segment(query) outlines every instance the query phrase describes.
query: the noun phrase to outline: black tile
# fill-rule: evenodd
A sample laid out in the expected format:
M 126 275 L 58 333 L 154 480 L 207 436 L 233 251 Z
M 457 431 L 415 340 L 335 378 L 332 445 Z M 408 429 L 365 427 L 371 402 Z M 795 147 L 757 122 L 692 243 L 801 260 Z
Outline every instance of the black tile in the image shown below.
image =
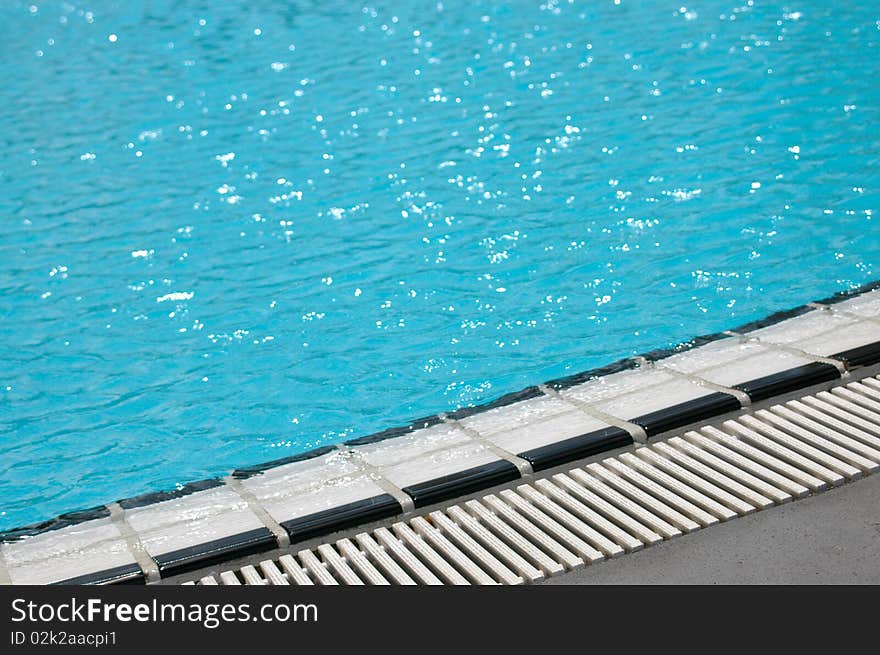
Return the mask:
M 844 362 L 848 368 L 855 368 L 875 364 L 880 362 L 880 342 L 875 342 L 837 353 L 830 357 Z
M 458 420 L 493 409 L 508 406 L 515 403 L 534 398 L 540 397 L 546 395 L 536 386 L 531 386 L 519 391 L 506 394 L 488 403 L 480 405 L 468 407 L 464 407 L 447 414 L 449 418 Z
M 519 456 L 531 463 L 535 471 L 543 470 L 555 466 L 580 459 L 592 455 L 632 444 L 633 440 L 628 432 L 617 427 L 609 427 L 519 453 Z
M 388 493 L 370 498 L 281 522 L 282 527 L 289 533 L 292 542 L 297 542 L 351 527 L 401 514 L 403 509 L 395 498 Z
M 87 521 L 110 517 L 110 510 L 104 505 L 87 509 L 66 513 L 45 521 L 0 532 L 0 543 L 17 541 L 24 537 L 28 537 L 83 523 Z
M 247 467 L 238 468 L 233 471 L 232 476 L 237 479 L 246 479 L 259 474 L 265 471 L 279 466 L 296 462 L 305 461 L 326 455 L 338 449 L 334 446 L 323 446 L 305 452 Z
M 395 427 L 365 436 L 352 439 L 343 443 L 348 446 L 357 446 L 380 442 L 392 438 L 405 435 L 419 429 L 424 429 L 442 423 L 443 419 L 438 415 L 431 416 L 418 419 L 405 426 Z
M 201 544 L 153 557 L 158 565 L 162 578 L 183 573 L 231 559 L 270 550 L 277 547 L 277 542 L 273 533 L 264 527 Z
M 641 365 L 641 361 L 635 357 L 628 357 L 616 361 L 604 366 L 584 371 L 546 382 L 546 386 L 558 390 L 566 389 L 584 382 L 626 370 L 636 369 Z
M 679 343 L 671 347 L 659 348 L 648 352 L 642 353 L 639 356 L 644 358 L 651 362 L 656 362 L 667 358 L 673 355 L 688 351 L 723 339 L 734 339 L 722 332 L 718 332 L 695 337 L 687 341 Z
M 875 280 L 866 283 L 856 288 L 838 292 L 827 298 L 815 301 L 816 303 L 829 305 L 838 303 L 863 294 L 872 291 L 880 289 L 880 280 Z
M 177 489 L 166 491 L 152 492 L 133 497 L 117 501 L 122 508 L 127 510 L 146 506 L 165 501 L 184 497 L 197 492 L 218 487 L 224 484 L 222 480 L 215 478 L 189 483 Z
M 420 507 L 456 497 L 519 478 L 520 474 L 516 466 L 505 460 L 501 460 L 403 488 L 405 492 L 413 498 L 415 506 Z
M 704 396 L 660 410 L 646 414 L 630 419 L 630 422 L 635 423 L 644 428 L 648 436 L 651 436 L 698 421 L 722 414 L 740 409 L 741 405 L 735 397 L 722 392 L 715 392 Z
M 130 584 L 141 585 L 145 584 L 145 580 L 144 575 L 138 564 L 130 564 L 70 578 L 53 584 L 56 585 L 115 585 Z
M 753 401 L 758 401 L 823 382 L 838 379 L 841 375 L 836 367 L 825 363 L 814 362 L 736 385 L 733 387 L 746 392 Z
M 790 309 L 779 311 L 765 317 L 739 326 L 732 329 L 733 332 L 744 334 L 763 328 L 771 326 L 781 322 L 816 310 L 808 305 L 802 305 Z

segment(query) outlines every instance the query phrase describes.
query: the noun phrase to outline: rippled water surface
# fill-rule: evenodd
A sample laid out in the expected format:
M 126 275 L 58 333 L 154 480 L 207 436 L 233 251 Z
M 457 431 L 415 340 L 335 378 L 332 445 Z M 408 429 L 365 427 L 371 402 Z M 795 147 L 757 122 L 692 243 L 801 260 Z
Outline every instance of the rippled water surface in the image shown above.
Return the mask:
M 880 153 L 880 6 L 875 2 L 572 2 L 286 2 L 231 1 L 17 2 L 0 3 L 0 145 L 0 529 L 222 472 L 364 434 L 753 319 L 877 278 Z

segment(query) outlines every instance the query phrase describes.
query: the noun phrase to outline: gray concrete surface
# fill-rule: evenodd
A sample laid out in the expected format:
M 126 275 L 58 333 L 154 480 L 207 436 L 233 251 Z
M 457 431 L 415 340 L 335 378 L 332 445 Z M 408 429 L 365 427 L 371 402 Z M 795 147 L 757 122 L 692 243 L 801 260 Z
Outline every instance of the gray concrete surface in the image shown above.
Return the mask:
M 548 580 L 545 584 L 787 584 L 880 583 L 880 473 L 823 493 L 721 524 L 630 554 Z

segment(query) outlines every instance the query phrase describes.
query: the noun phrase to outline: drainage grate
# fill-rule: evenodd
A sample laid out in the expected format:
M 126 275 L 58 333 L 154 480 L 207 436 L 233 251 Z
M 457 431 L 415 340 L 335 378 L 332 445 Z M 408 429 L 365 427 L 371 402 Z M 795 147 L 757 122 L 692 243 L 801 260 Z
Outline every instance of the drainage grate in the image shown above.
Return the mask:
M 880 380 L 867 379 L 778 405 L 644 447 L 637 450 L 433 512 L 330 543 L 186 583 L 203 585 L 526 584 L 641 548 L 856 479 L 880 469 Z

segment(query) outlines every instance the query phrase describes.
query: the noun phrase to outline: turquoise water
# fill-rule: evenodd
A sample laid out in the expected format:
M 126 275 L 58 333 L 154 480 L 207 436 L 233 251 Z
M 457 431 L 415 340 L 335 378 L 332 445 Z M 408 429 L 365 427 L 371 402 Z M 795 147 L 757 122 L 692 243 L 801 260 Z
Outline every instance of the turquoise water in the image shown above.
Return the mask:
M 0 4 L 3 85 L 0 89 L 0 529 L 352 438 L 737 324 L 878 278 L 880 166 L 880 7 L 875 3 L 787 2 L 479 2 L 291 2 L 284 8 L 244 1 L 36 2 Z

